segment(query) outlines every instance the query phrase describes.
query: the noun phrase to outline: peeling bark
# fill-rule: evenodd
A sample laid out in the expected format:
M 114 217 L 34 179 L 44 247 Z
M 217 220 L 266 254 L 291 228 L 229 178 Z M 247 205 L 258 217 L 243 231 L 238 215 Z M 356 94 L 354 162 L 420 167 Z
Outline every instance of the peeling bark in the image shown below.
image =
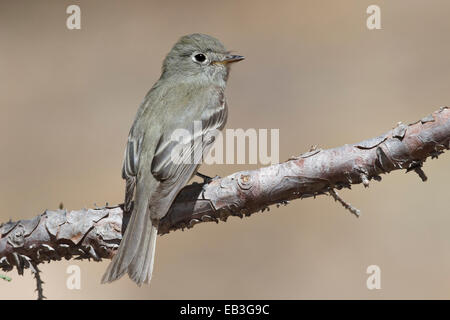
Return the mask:
M 289 200 L 316 196 L 329 193 L 356 215 L 357 211 L 338 196 L 334 189 L 350 188 L 351 184 L 363 183 L 367 187 L 372 179 L 381 180 L 380 175 L 399 169 L 415 171 L 424 182 L 426 177 L 422 169 L 423 162 L 429 157 L 436 158 L 446 149 L 450 149 L 450 109 L 444 107 L 417 122 L 409 125 L 400 123 L 393 129 L 378 137 L 353 144 L 327 150 L 315 149 L 282 163 L 255 170 L 238 172 L 223 178 L 217 178 L 204 185 L 195 183 L 187 186 L 181 191 L 165 218 L 161 220 L 159 230 L 161 235 L 177 229 L 191 228 L 198 223 L 210 221 L 226 221 L 229 216 L 249 216 L 254 213 L 268 209 L 271 204 L 287 204 Z M 33 219 L 5 223 L 0 226 L 0 269 L 8 271 L 16 267 L 20 275 L 26 267 L 35 269 L 39 263 L 66 258 L 101 260 L 103 258 L 111 258 L 116 252 L 129 219 L 129 214 L 124 214 L 122 205 L 106 207 L 73 211 L 59 210 L 48 210 Z

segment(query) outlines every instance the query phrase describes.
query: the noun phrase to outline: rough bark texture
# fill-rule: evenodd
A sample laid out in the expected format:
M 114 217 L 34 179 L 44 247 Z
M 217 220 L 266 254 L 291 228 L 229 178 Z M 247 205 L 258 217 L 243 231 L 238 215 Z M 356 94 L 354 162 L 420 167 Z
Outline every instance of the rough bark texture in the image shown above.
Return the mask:
M 417 172 L 423 181 L 427 179 L 421 167 L 427 157 L 436 157 L 450 147 L 450 109 L 444 107 L 417 122 L 409 125 L 399 124 L 393 129 L 381 136 L 358 143 L 326 150 L 315 149 L 285 162 L 256 170 L 238 172 L 226 177 L 214 179 L 205 185 L 195 183 L 185 187 L 180 193 L 167 215 L 161 222 L 159 230 L 162 235 L 173 230 L 189 228 L 200 222 L 225 220 L 230 216 L 248 216 L 259 211 L 263 211 L 273 204 L 286 204 L 289 200 L 314 196 L 329 193 L 344 205 L 349 205 L 339 199 L 335 190 L 355 184 L 362 183 L 368 187 L 370 179 L 381 180 L 380 175 L 398 169 L 404 169 Z M 0 269 L 8 271 L 15 267 L 22 273 L 24 268 L 30 267 L 34 269 L 40 262 L 74 258 L 78 259 L 91 258 L 96 261 L 102 258 L 110 258 L 115 254 L 130 215 L 123 213 L 122 206 L 117 206 L 73 211 L 59 210 L 52 211 L 48 210 L 33 219 L 5 223 L 0 226 Z M 357 214 L 357 209 L 349 208 L 353 213 Z

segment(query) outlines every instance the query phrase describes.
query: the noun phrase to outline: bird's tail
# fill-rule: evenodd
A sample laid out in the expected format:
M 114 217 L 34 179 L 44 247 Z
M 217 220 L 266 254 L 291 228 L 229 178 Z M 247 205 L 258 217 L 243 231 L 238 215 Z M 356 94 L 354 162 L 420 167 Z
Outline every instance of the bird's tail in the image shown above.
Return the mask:
M 124 235 L 117 253 L 113 258 L 102 278 L 102 283 L 106 283 L 114 281 L 122 277 L 127 272 L 132 280 L 136 282 L 139 286 L 143 283 L 149 283 L 152 275 L 157 233 L 158 233 L 158 221 L 152 221 L 150 217 L 150 212 L 148 208 L 148 197 L 139 197 L 140 201 L 136 201 L 130 221 Z

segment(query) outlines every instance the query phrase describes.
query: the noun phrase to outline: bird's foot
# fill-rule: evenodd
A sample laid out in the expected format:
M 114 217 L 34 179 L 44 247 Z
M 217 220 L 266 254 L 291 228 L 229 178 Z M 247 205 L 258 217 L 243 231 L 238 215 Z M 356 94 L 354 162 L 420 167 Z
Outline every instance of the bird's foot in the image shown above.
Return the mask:
M 198 172 L 196 172 L 196 175 L 199 177 L 203 179 L 203 184 L 208 184 L 212 181 L 220 178 L 220 177 L 216 175 L 215 177 L 210 177 L 206 175 L 202 174 Z

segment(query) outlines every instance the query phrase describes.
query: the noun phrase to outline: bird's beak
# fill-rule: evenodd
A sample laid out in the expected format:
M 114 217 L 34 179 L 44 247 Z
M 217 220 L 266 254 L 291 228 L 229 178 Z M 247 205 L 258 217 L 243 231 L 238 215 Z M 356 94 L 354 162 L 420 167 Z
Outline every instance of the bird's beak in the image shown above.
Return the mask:
M 215 62 L 218 63 L 223 64 L 225 65 L 229 63 L 239 62 L 238 61 L 244 60 L 244 56 L 236 55 L 226 55 L 222 60 Z
M 224 62 L 226 63 L 230 63 L 237 62 L 243 60 L 244 60 L 244 56 L 236 55 L 229 55 L 225 57 Z

